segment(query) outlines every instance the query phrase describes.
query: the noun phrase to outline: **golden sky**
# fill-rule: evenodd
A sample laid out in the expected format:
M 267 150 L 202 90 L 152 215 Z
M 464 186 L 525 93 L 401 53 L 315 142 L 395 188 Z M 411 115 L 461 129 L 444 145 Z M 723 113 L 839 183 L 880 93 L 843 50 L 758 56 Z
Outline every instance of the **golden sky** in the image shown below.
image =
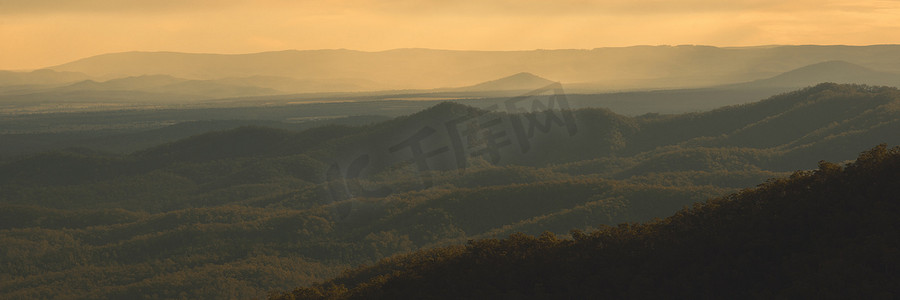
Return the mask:
M 161 0 L 145 1 L 123 0 L 0 0 L 0 69 L 30 69 L 50 66 L 98 54 L 136 50 L 217 53 L 245 53 L 292 49 L 327 49 L 342 48 L 369 51 L 377 51 L 398 48 L 423 48 L 473 50 L 517 50 L 609 47 L 613 46 L 698 44 L 720 46 L 740 46 L 786 44 L 836 44 L 859 45 L 900 43 L 900 0 L 798 0 L 729 1 L 715 0 L 615 0 L 605 1 L 571 0 L 544 1 L 528 0 L 298 0 Z

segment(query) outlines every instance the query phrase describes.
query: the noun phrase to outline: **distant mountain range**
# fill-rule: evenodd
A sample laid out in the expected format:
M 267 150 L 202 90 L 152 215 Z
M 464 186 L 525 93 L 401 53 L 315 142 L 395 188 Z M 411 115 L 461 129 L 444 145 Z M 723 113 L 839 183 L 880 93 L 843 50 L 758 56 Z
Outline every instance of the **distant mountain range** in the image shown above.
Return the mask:
M 415 89 L 468 86 L 523 72 L 534 73 L 566 84 L 583 83 L 595 89 L 676 88 L 709 86 L 757 80 L 818 63 L 839 60 L 884 72 L 900 73 L 900 45 L 877 45 L 873 46 L 793 46 L 726 48 L 703 46 L 642 46 L 585 50 L 481 51 L 461 51 L 418 49 L 401 49 L 377 52 L 338 50 L 281 51 L 234 55 L 177 53 L 171 52 L 130 52 L 99 55 L 48 68 L 57 71 L 81 73 L 98 80 L 147 75 L 164 75 L 195 80 L 212 80 L 261 76 L 287 78 L 303 81 L 341 83 L 364 90 Z
M 235 55 L 197 54 L 162 52 L 133 52 L 105 54 L 31 72 L 0 71 L 0 107 L 3 113 L 22 111 L 67 111 L 71 109 L 116 109 L 204 103 L 208 105 L 245 105 L 336 101 L 469 99 L 510 97 L 555 82 L 561 82 L 577 107 L 607 107 L 624 114 L 696 112 L 743 103 L 824 82 L 900 86 L 900 45 L 880 45 L 874 46 L 790 46 L 734 48 L 720 48 L 704 46 L 647 46 L 585 50 L 487 51 L 461 51 L 406 49 L 377 52 L 341 50 L 288 51 Z

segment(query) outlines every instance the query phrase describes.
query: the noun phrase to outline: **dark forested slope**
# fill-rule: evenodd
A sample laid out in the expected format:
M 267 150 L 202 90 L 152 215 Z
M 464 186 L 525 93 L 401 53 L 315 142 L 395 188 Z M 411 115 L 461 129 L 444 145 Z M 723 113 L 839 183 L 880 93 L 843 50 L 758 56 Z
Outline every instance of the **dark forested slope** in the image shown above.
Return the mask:
M 466 245 L 422 251 L 385 260 L 371 267 L 356 269 L 326 283 L 280 295 L 273 295 L 272 299 L 392 299 L 405 298 L 432 299 L 611 298 L 868 298 L 889 299 L 900 295 L 900 175 L 900 147 L 888 149 L 883 145 L 861 154 L 858 160 L 845 166 L 821 161 L 817 170 L 796 172 L 788 178 L 770 180 L 757 187 L 695 205 L 668 218 L 643 224 L 623 224 L 591 232 L 571 231 L 571 239 L 561 239 L 549 232 L 537 237 L 516 233 L 505 239 L 470 240 Z

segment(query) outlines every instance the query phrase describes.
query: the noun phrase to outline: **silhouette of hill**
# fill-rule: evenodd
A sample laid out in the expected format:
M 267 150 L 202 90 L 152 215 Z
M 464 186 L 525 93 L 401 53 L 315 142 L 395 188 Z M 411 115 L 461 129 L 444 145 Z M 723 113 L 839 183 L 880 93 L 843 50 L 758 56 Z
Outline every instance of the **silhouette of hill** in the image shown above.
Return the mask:
M 797 88 L 809 86 L 824 82 L 845 83 L 896 86 L 900 85 L 900 74 L 876 71 L 862 66 L 844 61 L 834 60 L 814 64 L 806 66 L 783 73 L 773 77 L 754 81 L 742 84 L 732 85 L 728 87 L 770 87 Z
M 605 227 L 593 232 L 571 231 L 571 238 L 560 238 L 549 232 L 536 237 L 516 233 L 505 239 L 469 240 L 466 245 L 428 250 L 386 259 L 373 266 L 356 269 L 323 284 L 268 297 L 272 299 L 364 299 L 387 298 L 474 299 L 514 298 L 519 299 L 574 298 L 727 298 L 889 297 L 898 293 L 900 278 L 895 270 L 900 264 L 894 255 L 900 245 L 897 228 L 900 224 L 900 187 L 894 183 L 900 179 L 900 148 L 888 149 L 882 145 L 860 155 L 856 162 L 843 166 L 822 161 L 818 170 L 796 173 L 789 178 L 770 180 L 757 187 L 695 205 L 663 220 L 640 224 L 621 224 L 616 227 Z
M 555 82 L 527 72 L 516 73 L 516 74 L 470 86 L 456 88 L 451 90 L 468 91 L 522 91 L 520 90 L 529 91 L 544 87 Z

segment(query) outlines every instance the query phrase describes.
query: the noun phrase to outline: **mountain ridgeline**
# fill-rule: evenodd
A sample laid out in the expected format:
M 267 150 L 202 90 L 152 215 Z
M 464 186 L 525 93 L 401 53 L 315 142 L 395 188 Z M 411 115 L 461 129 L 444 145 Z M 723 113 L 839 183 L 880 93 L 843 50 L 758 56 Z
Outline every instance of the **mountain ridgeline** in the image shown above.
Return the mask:
M 897 45 L 854 46 L 791 46 L 724 48 L 696 45 L 648 46 L 522 51 L 463 51 L 420 49 L 399 49 L 376 52 L 368 52 L 339 49 L 330 50 L 284 51 L 230 55 L 162 52 L 130 52 L 105 54 L 47 68 L 63 72 L 76 72 L 99 77 L 162 74 L 186 79 L 207 80 L 253 76 L 272 76 L 300 80 L 345 82 L 372 85 L 379 89 L 423 89 L 454 86 L 466 86 L 522 72 L 529 72 L 566 83 L 589 83 L 616 89 L 642 87 L 688 87 L 709 86 L 756 80 L 806 66 L 828 61 L 845 61 L 886 72 L 899 73 Z
M 674 46 L 644 46 L 582 50 L 486 51 L 461 51 L 418 49 L 400 49 L 372 52 L 337 49 L 332 50 L 284 51 L 230 55 L 163 52 L 132 52 L 104 54 L 29 72 L 0 71 L 0 114 L 43 112 L 77 112 L 135 108 L 183 107 L 186 103 L 199 106 L 234 105 L 249 107 L 279 103 L 366 101 L 374 98 L 461 99 L 514 96 L 510 92 L 531 90 L 551 82 L 562 82 L 571 93 L 586 94 L 590 100 L 580 107 L 607 107 L 621 114 L 640 114 L 648 112 L 677 113 L 703 111 L 726 105 L 748 103 L 771 95 L 826 82 L 894 86 L 900 86 L 899 45 L 847 46 L 783 46 L 724 48 L 690 45 Z
M 197 54 L 161 52 L 134 52 L 105 54 L 31 72 L 0 71 L 0 114 L 20 118 L 28 114 L 53 112 L 74 113 L 133 110 L 155 111 L 167 122 L 172 115 L 157 110 L 161 108 L 196 111 L 227 108 L 245 112 L 244 117 L 266 107 L 307 114 L 304 104 L 343 104 L 329 113 L 359 109 L 367 102 L 369 112 L 394 117 L 418 111 L 443 101 L 453 101 L 479 107 L 478 103 L 497 102 L 557 82 L 563 83 L 571 96 L 570 109 L 605 107 L 619 114 L 634 116 L 652 112 L 670 114 L 705 111 L 724 106 L 750 103 L 763 98 L 824 82 L 900 87 L 900 66 L 896 65 L 898 44 L 860 47 L 832 46 L 783 46 L 748 48 L 720 48 L 704 46 L 648 46 L 583 50 L 486 51 L 454 51 L 419 49 L 401 49 L 378 52 L 342 50 L 288 51 L 235 55 Z M 153 125 L 105 123 L 110 128 Z M 36 144 L 48 139 L 31 136 Z M 38 145 L 26 145 L 22 148 L 42 148 Z M 263 115 L 269 119 L 282 113 Z
M 599 108 L 565 110 L 562 98 L 542 96 L 512 98 L 495 107 L 477 108 L 449 102 L 393 119 L 297 128 L 273 122 L 205 133 L 123 154 L 111 154 L 94 148 L 68 148 L 0 160 L 0 258 L 0 298 L 251 298 L 324 281 L 360 264 L 377 264 L 295 293 L 299 296 L 344 295 L 388 295 L 417 292 L 412 286 L 444 282 L 430 271 L 447 269 L 447 282 L 458 282 L 461 291 L 476 281 L 462 282 L 453 264 L 519 274 L 504 282 L 492 283 L 501 273 L 485 273 L 483 295 L 564 294 L 587 285 L 588 280 L 611 281 L 610 296 L 632 291 L 657 295 L 647 284 L 682 285 L 681 279 L 743 281 L 746 275 L 721 276 L 715 267 L 737 248 L 690 252 L 708 240 L 714 245 L 761 247 L 801 237 L 804 229 L 824 221 L 795 218 L 788 235 L 767 241 L 765 234 L 788 221 L 764 215 L 785 208 L 783 218 L 797 217 L 803 205 L 778 198 L 817 192 L 820 187 L 848 187 L 821 195 L 833 197 L 870 189 L 875 197 L 890 188 L 895 161 L 896 151 L 877 148 L 846 169 L 819 161 L 847 162 L 877 144 L 900 145 L 900 91 L 894 88 L 826 83 L 748 104 L 689 114 L 624 116 Z M 728 263 L 773 268 L 785 267 L 781 252 L 767 252 Z M 822 171 L 795 174 L 791 179 L 769 181 L 762 187 L 682 211 L 687 206 L 818 166 Z M 562 273 L 584 259 L 586 266 L 608 265 L 609 273 Z M 680 267 L 673 258 L 688 252 L 685 257 L 713 257 L 709 264 Z M 819 254 L 793 249 L 801 275 Z M 547 289 L 542 291 L 514 289 L 530 277 Z M 840 206 L 815 207 L 821 218 L 835 215 Z M 670 271 L 679 274 L 703 267 L 692 276 L 675 276 L 669 281 L 656 281 Z M 676 217 L 637 226 L 607 227 L 623 223 L 646 222 L 678 213 Z M 755 208 L 742 199 L 771 199 L 772 205 Z M 659 273 L 639 262 L 645 257 L 664 266 Z M 516 233 L 535 235 L 550 231 L 539 239 L 518 234 L 507 240 L 492 240 Z M 863 186 L 868 171 L 885 176 Z M 894 203 L 870 202 L 891 214 Z M 436 249 L 404 257 L 392 256 L 430 247 Z M 835 261 L 833 267 L 841 272 L 850 261 Z M 759 282 L 782 284 L 785 279 L 777 276 Z M 696 285 L 685 285 L 684 295 L 695 295 Z M 806 283 L 831 282 L 829 278 L 809 278 Z M 824 247 L 823 258 L 842 249 Z M 700 224 L 722 225 L 706 232 Z M 759 239 L 738 239 L 744 232 Z M 521 255 L 497 258 L 504 251 Z M 871 244 L 889 236 L 873 235 Z M 555 263 L 566 252 L 574 255 Z M 848 233 L 836 238 L 857 238 Z M 635 273 L 617 277 L 618 271 Z

